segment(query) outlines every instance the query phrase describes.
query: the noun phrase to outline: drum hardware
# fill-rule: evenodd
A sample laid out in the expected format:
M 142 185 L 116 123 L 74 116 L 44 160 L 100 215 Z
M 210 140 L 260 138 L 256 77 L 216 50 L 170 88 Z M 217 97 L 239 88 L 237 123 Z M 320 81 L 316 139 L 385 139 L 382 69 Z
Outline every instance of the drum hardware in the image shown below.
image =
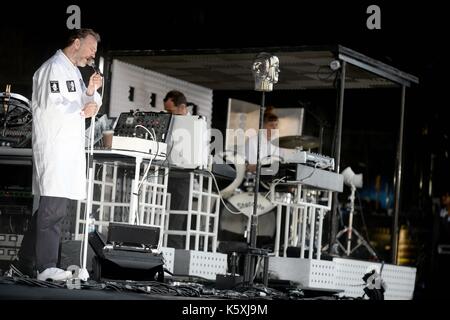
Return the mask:
M 318 151 L 321 155 L 323 152 L 323 139 L 325 127 L 330 127 L 330 124 L 322 117 L 318 115 L 313 111 L 312 110 L 311 103 L 307 102 L 298 101 L 301 107 L 315 119 L 319 125 L 319 149 Z
M 4 114 L 4 123 L 2 136 L 5 136 L 6 132 L 7 119 L 8 117 L 9 103 L 11 92 L 10 94 L 11 86 L 12 85 L 8 84 L 6 86 L 3 102 Z
M 0 104 L 2 104 L 2 108 L 0 110 L 0 125 L 1 129 L 0 140 L 0 146 L 9 147 L 25 147 L 27 143 L 31 140 L 31 127 L 32 115 L 30 107 L 30 101 L 26 98 L 19 94 L 11 93 L 11 85 L 7 85 L 5 92 L 0 92 Z
M 319 147 L 320 143 L 319 138 L 312 136 L 305 135 L 301 136 L 297 135 L 291 135 L 293 136 L 288 136 L 280 137 L 276 139 L 274 139 L 271 143 L 281 148 L 292 149 L 302 148 L 307 149 L 313 149 Z
M 246 189 L 247 192 L 251 192 L 254 190 L 255 184 L 255 176 L 254 174 L 250 172 L 246 172 L 245 178 L 245 182 L 243 184 Z

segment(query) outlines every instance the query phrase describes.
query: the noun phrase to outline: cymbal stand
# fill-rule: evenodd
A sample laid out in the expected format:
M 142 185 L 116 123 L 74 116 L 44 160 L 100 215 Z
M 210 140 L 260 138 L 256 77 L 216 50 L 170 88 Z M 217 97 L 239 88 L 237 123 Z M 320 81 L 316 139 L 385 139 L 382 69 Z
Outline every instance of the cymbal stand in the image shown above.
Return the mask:
M 11 89 L 11 85 L 9 84 L 6 85 L 5 93 L 5 97 L 3 102 L 4 114 L 4 118 L 3 127 L 2 136 L 6 136 L 7 120 L 8 118 L 9 104 Z

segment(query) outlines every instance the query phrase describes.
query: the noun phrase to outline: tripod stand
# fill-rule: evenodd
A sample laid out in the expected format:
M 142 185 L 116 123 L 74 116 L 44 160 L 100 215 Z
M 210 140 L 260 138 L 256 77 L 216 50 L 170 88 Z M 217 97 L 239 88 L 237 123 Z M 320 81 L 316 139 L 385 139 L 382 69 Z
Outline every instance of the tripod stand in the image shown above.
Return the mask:
M 353 228 L 354 203 L 355 198 L 355 194 L 356 188 L 354 184 L 351 184 L 351 194 L 349 198 L 350 202 L 350 209 L 348 226 L 345 226 L 342 230 L 337 233 L 336 238 L 336 242 L 339 247 L 344 251 L 346 256 L 350 256 L 354 252 L 361 246 L 364 246 L 372 256 L 378 259 L 377 254 L 368 242 L 361 236 L 357 230 Z M 341 243 L 339 239 L 343 234 L 347 234 L 346 247 Z M 353 232 L 357 239 L 356 244 L 352 249 L 352 240 Z

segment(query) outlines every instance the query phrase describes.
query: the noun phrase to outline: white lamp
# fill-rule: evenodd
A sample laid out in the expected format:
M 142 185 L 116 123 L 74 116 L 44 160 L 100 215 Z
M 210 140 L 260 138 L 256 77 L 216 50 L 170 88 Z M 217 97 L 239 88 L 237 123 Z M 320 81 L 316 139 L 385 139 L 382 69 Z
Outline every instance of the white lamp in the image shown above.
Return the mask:
M 348 186 L 352 186 L 352 185 L 357 188 L 362 188 L 363 184 L 363 174 L 355 174 L 351 168 L 352 167 L 348 167 L 344 169 L 341 174 L 344 176 L 344 183 L 348 185 Z
M 344 177 L 344 183 L 351 187 L 351 194 L 349 198 L 350 200 L 350 209 L 348 226 L 344 230 L 344 232 L 347 232 L 347 240 L 346 253 L 348 257 L 352 252 L 351 248 L 351 244 L 353 229 L 352 225 L 353 225 L 354 204 L 356 188 L 361 188 L 363 183 L 363 174 L 355 174 L 351 168 L 347 167 L 341 173 Z

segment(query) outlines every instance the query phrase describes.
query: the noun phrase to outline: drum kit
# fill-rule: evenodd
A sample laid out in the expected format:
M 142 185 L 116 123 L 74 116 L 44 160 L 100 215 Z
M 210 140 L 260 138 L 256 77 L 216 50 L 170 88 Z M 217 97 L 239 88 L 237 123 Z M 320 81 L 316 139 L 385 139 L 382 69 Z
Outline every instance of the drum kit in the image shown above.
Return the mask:
M 292 149 L 310 149 L 319 148 L 320 144 L 319 138 L 312 136 L 305 135 L 301 136 L 297 135 L 290 136 L 286 136 L 276 139 L 271 143 L 281 148 Z
M 241 213 L 241 216 L 230 213 L 223 214 L 221 220 L 221 224 L 226 230 L 234 232 L 247 229 L 248 232 L 250 220 L 252 213 L 255 182 L 255 173 L 251 172 L 246 172 L 245 177 L 241 179 L 239 185 L 243 187 L 245 191 L 239 191 L 226 197 L 228 202 Z M 277 176 L 265 176 L 260 183 L 267 191 L 258 193 L 258 200 L 257 215 L 260 216 L 260 225 L 266 225 L 265 229 L 259 226 L 258 231 L 258 236 L 274 236 L 275 232 L 275 216 L 276 206 L 267 198 L 270 187 L 266 184 L 277 183 L 278 181 Z M 320 144 L 319 138 L 313 136 L 303 135 L 293 135 L 281 137 L 272 141 L 273 144 L 280 148 L 302 150 L 308 150 L 318 148 Z M 293 198 L 290 192 L 277 195 L 277 198 L 291 201 Z M 268 164 L 267 161 L 262 161 L 262 165 Z
M 30 100 L 19 94 L 11 93 L 11 86 L 7 84 L 5 92 L 0 92 L 0 147 L 25 147 L 29 142 L 31 138 L 31 129 L 32 115 L 30 107 Z

